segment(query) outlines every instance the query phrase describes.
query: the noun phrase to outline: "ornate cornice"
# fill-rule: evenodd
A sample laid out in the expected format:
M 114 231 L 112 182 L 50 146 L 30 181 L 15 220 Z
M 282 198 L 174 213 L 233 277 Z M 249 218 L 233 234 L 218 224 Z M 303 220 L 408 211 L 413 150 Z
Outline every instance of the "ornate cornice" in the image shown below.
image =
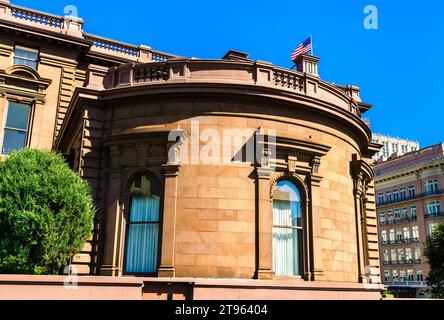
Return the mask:
M 0 94 L 7 96 L 13 96 L 22 97 L 25 99 L 35 100 L 41 103 L 45 102 L 45 91 L 52 81 L 51 79 L 42 78 L 36 70 L 24 65 L 14 65 L 4 70 L 0 68 Z

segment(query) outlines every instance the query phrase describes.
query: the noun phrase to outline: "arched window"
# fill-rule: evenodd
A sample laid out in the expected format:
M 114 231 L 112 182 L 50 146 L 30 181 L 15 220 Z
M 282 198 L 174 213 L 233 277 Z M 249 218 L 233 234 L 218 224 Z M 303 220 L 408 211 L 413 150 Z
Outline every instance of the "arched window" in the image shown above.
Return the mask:
M 158 180 L 146 175 L 135 177 L 130 189 L 130 210 L 127 228 L 126 249 L 126 261 L 125 271 L 128 273 L 152 273 L 156 271 L 158 260 L 159 224 L 160 202 L 160 194 L 161 186 Z
M 299 190 L 292 182 L 285 180 L 278 182 L 273 194 L 273 270 L 276 275 L 289 276 L 297 276 L 302 274 L 302 226 L 301 199 Z

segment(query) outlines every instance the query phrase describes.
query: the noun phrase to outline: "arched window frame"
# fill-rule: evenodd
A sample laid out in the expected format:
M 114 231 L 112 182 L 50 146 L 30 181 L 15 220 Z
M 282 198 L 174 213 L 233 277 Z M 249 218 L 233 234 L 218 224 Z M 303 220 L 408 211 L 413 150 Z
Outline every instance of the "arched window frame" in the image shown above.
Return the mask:
M 124 242 L 123 246 L 124 254 L 122 269 L 122 273 L 126 275 L 147 276 L 157 276 L 157 274 L 161 259 L 163 220 L 164 196 L 164 180 L 160 176 L 155 173 L 151 171 L 140 171 L 131 175 L 126 184 L 124 190 L 124 197 L 123 201 L 125 205 L 124 206 L 124 219 L 125 227 Z M 158 236 L 156 270 L 153 272 L 127 272 L 126 266 L 127 260 L 127 254 L 128 252 L 127 247 L 130 223 L 131 207 L 131 194 L 130 190 L 132 185 L 139 176 L 142 177 L 147 176 L 153 179 L 157 180 L 160 186 L 160 194 L 158 229 Z
M 302 239 L 301 258 L 301 265 L 300 276 L 274 276 L 277 278 L 301 278 L 310 282 L 312 272 L 311 268 L 312 252 L 311 237 L 312 239 L 311 218 L 311 207 L 308 187 L 302 178 L 295 173 L 287 172 L 282 172 L 276 176 L 271 180 L 270 197 L 270 201 L 273 202 L 273 195 L 276 189 L 277 185 L 280 181 L 288 181 L 294 184 L 297 189 L 298 189 L 301 200 Z M 271 216 L 274 213 L 270 212 Z M 271 252 L 272 256 L 275 253 Z

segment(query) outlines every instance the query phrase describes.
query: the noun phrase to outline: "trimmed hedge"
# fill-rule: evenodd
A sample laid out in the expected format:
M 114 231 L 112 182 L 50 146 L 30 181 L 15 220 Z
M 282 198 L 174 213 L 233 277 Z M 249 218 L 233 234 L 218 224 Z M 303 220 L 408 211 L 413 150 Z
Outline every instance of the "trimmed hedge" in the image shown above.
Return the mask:
M 90 186 L 68 167 L 62 156 L 58 153 L 34 149 L 24 149 L 20 151 L 11 153 L 6 160 L 0 162 L 0 273 L 41 274 L 58 274 L 63 267 L 69 264 L 70 258 L 81 250 L 90 234 L 92 229 L 95 211 L 91 194 Z

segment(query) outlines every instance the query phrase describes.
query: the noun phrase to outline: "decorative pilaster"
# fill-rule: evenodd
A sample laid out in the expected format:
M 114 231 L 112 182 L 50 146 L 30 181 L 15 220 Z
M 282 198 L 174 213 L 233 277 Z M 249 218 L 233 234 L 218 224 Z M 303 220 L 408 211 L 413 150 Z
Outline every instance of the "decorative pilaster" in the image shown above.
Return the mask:
M 318 173 L 321 162 L 321 157 L 316 155 L 312 157 L 311 166 L 311 173 L 309 179 L 310 204 L 308 200 L 307 202 L 308 221 L 310 229 L 308 229 L 311 233 L 309 236 L 311 248 L 310 250 L 311 254 L 311 271 L 310 280 L 315 281 L 320 281 L 325 280 L 322 261 L 322 254 L 318 239 L 320 239 L 321 233 L 321 221 L 319 212 L 320 200 L 319 189 L 322 178 Z
M 158 274 L 159 277 L 175 277 L 174 257 L 175 237 L 176 218 L 177 200 L 178 173 L 181 165 L 174 163 L 168 163 L 163 165 L 162 165 L 165 180 L 164 193 L 162 232 L 162 238 L 161 259 Z
M 357 242 L 357 250 L 358 256 L 357 254 L 358 266 L 358 281 L 363 284 L 365 277 L 365 265 L 364 250 L 363 231 L 362 233 L 363 227 L 362 206 L 362 192 L 359 188 L 355 188 L 354 192 L 355 218 L 355 223 Z
M 353 189 L 354 198 L 357 245 L 358 271 L 358 281 L 362 283 L 367 283 L 367 271 L 369 264 L 367 230 L 367 222 L 365 205 L 366 199 L 366 193 L 368 188 L 368 184 L 373 180 L 373 172 L 370 166 L 364 160 L 358 160 L 358 156 L 354 153 L 351 163 L 351 172 L 353 179 L 354 191 Z
M 122 202 L 120 198 L 121 194 L 121 172 L 119 167 L 112 167 L 109 174 L 108 191 L 108 205 L 106 211 L 106 222 L 104 236 L 105 234 L 105 240 L 102 264 L 100 268 L 100 274 L 110 276 L 119 276 L 122 274 L 123 262 L 122 238 L 124 225 L 123 220 L 123 209 Z M 118 146 L 112 146 L 110 152 L 110 164 L 118 164 L 120 161 L 120 151 Z
M 272 250 L 272 229 L 273 225 L 272 216 L 272 201 L 270 197 L 270 177 L 274 170 L 267 168 L 258 167 L 256 170 L 256 178 L 257 196 L 258 198 L 256 210 L 257 248 L 257 252 L 256 256 L 257 262 L 256 279 L 273 279 Z

